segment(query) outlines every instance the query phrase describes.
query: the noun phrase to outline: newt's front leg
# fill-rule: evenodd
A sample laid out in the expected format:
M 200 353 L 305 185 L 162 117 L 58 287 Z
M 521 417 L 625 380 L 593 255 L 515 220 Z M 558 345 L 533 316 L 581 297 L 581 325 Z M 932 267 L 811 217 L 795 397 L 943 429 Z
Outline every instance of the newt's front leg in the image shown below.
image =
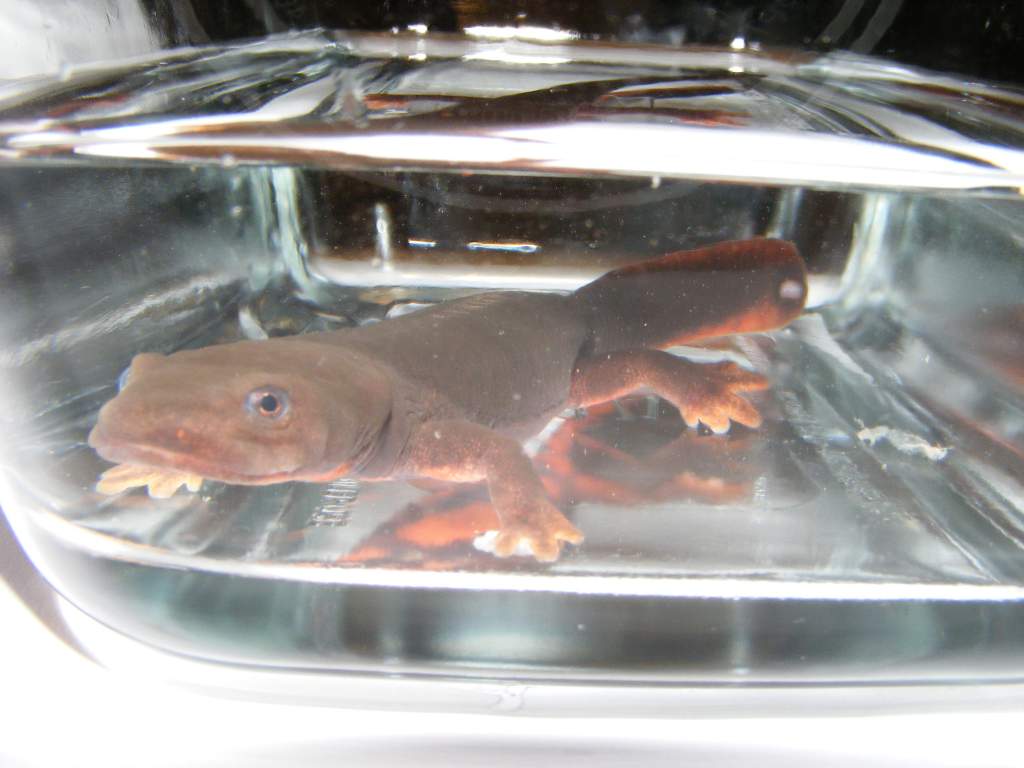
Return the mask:
M 428 422 L 420 426 L 413 435 L 398 473 L 405 476 L 425 477 L 456 482 L 474 482 L 486 480 L 493 505 L 500 521 L 500 531 L 495 543 L 495 554 L 502 557 L 511 555 L 520 542 L 528 543 L 538 561 L 556 561 L 563 542 L 579 544 L 584 536 L 548 499 L 529 459 L 517 442 L 480 425 L 467 421 L 447 420 Z
M 677 407 L 686 423 L 692 427 L 702 422 L 715 433 L 722 434 L 729 430 L 730 420 L 755 429 L 761 425 L 761 413 L 740 393 L 766 389 L 769 385 L 768 380 L 758 374 L 746 371 L 732 362 L 705 364 L 695 363 L 658 350 L 638 349 L 620 351 L 578 361 L 574 370 L 571 388 L 571 400 L 574 405 L 585 406 L 608 401 L 647 387 Z

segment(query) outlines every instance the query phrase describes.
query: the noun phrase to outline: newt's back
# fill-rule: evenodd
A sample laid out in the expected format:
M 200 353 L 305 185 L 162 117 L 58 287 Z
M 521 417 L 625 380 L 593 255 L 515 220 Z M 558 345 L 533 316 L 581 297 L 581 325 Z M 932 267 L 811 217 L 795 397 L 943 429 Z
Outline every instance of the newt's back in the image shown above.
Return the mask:
M 614 270 L 567 296 L 519 292 L 497 292 L 474 295 L 374 325 L 324 336 L 330 343 L 350 347 L 386 365 L 399 375 L 398 385 L 412 387 L 417 395 L 437 393 L 454 408 L 442 414 L 444 403 L 437 401 L 426 407 L 428 417 L 462 418 L 500 430 L 531 424 L 556 414 L 567 402 L 575 364 L 582 359 L 627 349 L 660 348 L 728 333 L 770 330 L 783 325 L 801 312 L 806 294 L 805 267 L 793 244 L 768 238 L 718 244 L 693 251 L 676 253 Z
M 555 415 L 567 401 L 573 367 L 589 333 L 576 304 L 568 296 L 519 292 L 493 292 L 466 297 L 387 321 L 341 333 L 331 340 L 386 364 L 402 378 L 401 384 L 439 393 L 458 410 L 457 415 L 497 429 L 512 428 Z

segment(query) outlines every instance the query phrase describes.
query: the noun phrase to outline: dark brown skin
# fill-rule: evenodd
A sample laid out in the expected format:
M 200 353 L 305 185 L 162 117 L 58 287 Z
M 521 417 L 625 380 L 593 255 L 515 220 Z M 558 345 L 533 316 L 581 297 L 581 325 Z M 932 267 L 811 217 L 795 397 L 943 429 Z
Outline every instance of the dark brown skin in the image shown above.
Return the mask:
M 88 442 L 104 459 L 130 466 L 113 468 L 175 478 L 175 473 L 230 483 L 256 485 L 290 481 L 325 482 L 347 474 L 371 479 L 426 478 L 459 482 L 486 481 L 501 525 L 495 552 L 505 557 L 525 542 L 539 560 L 556 560 L 563 542 L 579 543 L 583 536 L 548 499 L 520 443 L 565 408 L 603 402 L 647 386 L 677 407 L 691 426 L 701 422 L 717 432 L 726 432 L 731 421 L 757 428 L 761 415 L 740 393 L 766 388 L 766 379 L 729 363 L 700 366 L 658 349 L 729 333 L 771 330 L 799 315 L 806 296 L 805 266 L 791 243 L 761 239 L 724 243 L 615 270 L 568 296 L 511 292 L 479 294 L 369 326 L 290 338 L 240 342 L 165 355 L 141 354 L 133 360 L 127 384 L 102 410 Z M 107 485 L 107 491 L 155 482 L 133 476 Z M 170 491 L 186 480 L 176 478 Z

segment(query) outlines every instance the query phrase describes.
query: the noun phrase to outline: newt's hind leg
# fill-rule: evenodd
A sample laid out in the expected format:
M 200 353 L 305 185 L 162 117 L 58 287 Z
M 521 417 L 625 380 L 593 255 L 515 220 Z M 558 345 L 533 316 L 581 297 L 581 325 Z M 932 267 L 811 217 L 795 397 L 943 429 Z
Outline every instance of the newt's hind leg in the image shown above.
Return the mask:
M 704 364 L 695 363 L 659 350 L 639 349 L 621 351 L 577 361 L 573 374 L 571 389 L 572 405 L 585 406 L 614 399 L 646 387 L 677 407 L 686 423 L 692 427 L 701 422 L 717 434 L 728 432 L 731 421 L 753 428 L 759 427 L 762 421 L 760 413 L 741 393 L 766 389 L 770 383 L 762 376 L 745 370 L 731 362 Z

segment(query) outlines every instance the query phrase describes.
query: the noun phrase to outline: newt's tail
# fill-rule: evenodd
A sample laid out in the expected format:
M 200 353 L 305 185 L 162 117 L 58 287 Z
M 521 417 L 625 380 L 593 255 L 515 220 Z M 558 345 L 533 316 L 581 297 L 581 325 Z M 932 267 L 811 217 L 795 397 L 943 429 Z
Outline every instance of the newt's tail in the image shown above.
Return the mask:
M 769 330 L 783 326 L 802 312 L 807 292 L 805 265 L 792 242 L 759 238 L 721 243 L 699 249 L 680 252 L 614 270 L 575 291 L 572 298 L 587 319 L 591 333 L 589 354 L 600 354 L 627 348 L 651 347 L 660 348 L 728 334 Z

